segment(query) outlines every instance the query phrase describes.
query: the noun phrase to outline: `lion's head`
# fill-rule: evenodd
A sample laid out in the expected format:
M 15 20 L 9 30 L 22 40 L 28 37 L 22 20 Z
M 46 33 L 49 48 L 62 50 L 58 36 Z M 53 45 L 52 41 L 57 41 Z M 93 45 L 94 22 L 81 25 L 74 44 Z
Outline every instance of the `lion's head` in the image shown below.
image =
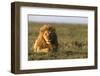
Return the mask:
M 36 41 L 35 40 L 34 49 L 39 51 L 44 50 L 46 49 L 47 51 L 50 50 L 57 50 L 58 46 L 58 43 L 56 31 L 54 27 L 49 25 L 45 25 L 41 27 L 40 30 L 39 35 Z
M 55 29 L 55 28 L 49 25 L 44 25 L 44 26 L 40 28 L 40 34 L 41 32 L 43 37 L 47 43 L 48 44 L 53 44 L 53 41 L 56 39 L 54 38 L 58 38 L 54 36 L 56 36 Z

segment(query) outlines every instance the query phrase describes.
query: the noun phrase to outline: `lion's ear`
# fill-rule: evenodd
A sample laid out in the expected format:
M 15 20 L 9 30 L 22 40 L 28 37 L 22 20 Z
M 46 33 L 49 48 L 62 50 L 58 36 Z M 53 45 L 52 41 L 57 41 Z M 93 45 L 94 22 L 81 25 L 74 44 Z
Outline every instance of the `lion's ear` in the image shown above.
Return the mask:
M 40 32 L 43 32 L 44 31 L 44 27 L 41 27 L 40 30 Z
M 40 29 L 40 32 L 44 32 L 47 28 L 48 30 L 48 26 L 47 25 L 43 25 Z
M 40 32 L 43 32 L 43 30 L 44 29 L 40 28 Z

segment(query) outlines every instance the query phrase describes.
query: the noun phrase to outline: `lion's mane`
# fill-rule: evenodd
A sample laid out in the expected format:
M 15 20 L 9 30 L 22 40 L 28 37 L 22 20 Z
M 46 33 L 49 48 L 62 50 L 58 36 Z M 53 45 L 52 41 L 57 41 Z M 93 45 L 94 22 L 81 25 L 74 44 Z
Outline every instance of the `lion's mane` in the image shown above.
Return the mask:
M 57 34 L 56 34 L 56 31 L 55 28 L 49 25 L 44 25 L 40 28 L 39 35 L 38 35 L 38 38 L 36 40 L 33 46 L 33 50 L 34 50 L 34 52 L 46 52 L 46 53 L 50 51 L 57 51 L 58 48 L 58 39 L 57 39 Z M 45 35 L 46 32 L 48 34 L 50 35 L 48 37 Z M 49 34 L 50 33 L 50 34 Z

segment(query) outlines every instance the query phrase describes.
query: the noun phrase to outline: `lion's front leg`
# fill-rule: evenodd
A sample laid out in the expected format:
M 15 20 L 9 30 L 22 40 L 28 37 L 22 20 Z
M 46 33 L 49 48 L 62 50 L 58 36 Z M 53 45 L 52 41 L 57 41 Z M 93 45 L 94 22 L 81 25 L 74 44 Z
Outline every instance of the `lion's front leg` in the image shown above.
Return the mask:
M 50 49 L 48 48 L 37 48 L 35 51 L 35 52 L 40 53 L 44 52 L 42 53 L 48 53 Z

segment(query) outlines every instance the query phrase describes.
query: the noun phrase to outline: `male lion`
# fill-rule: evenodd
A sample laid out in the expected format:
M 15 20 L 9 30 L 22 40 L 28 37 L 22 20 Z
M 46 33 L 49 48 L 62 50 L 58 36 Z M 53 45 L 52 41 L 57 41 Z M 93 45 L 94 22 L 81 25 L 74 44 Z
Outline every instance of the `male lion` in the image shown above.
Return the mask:
M 49 25 L 45 25 L 41 27 L 40 30 L 38 38 L 36 40 L 33 48 L 34 52 L 40 53 L 41 52 L 47 53 L 48 52 L 53 51 L 57 51 L 58 47 L 58 43 L 57 36 L 55 28 Z

